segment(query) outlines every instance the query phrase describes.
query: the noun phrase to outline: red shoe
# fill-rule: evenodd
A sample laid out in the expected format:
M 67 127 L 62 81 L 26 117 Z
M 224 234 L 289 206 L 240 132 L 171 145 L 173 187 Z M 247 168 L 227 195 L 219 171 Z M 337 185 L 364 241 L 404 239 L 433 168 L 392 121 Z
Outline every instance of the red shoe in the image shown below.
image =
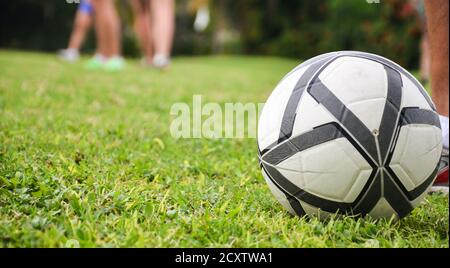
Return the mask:
M 431 186 L 430 192 L 443 192 L 448 193 L 449 187 L 449 152 L 448 148 L 444 148 L 442 154 L 441 159 L 439 164 L 439 168 L 436 179 L 435 180 L 432 187 Z
M 439 166 L 439 169 L 436 180 L 435 179 L 434 185 L 444 185 L 448 186 L 449 184 L 449 153 L 448 149 L 444 148 L 442 154 Z
M 448 186 L 449 184 L 449 169 L 447 165 L 447 168 L 446 168 L 438 173 L 437 177 L 434 183 L 434 185 L 444 185 Z

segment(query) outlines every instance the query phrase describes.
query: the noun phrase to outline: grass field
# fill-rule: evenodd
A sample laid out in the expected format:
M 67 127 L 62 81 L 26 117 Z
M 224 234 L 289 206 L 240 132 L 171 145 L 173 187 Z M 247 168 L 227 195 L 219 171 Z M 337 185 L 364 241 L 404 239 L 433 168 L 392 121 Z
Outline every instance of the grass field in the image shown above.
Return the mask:
M 192 103 L 192 94 L 203 94 L 204 101 L 233 102 L 263 102 L 281 77 L 299 62 L 291 60 L 253 57 L 214 57 L 176 58 L 168 72 L 141 69 L 136 62 L 130 61 L 125 71 L 113 74 L 100 71 L 85 71 L 82 64 L 69 65 L 59 62 L 53 55 L 22 52 L 0 51 L 0 247 L 62 247 L 66 246 L 99 247 L 449 247 L 448 196 L 438 194 L 430 196 L 409 216 L 398 222 L 383 220 L 357 219 L 346 217 L 324 221 L 290 216 L 272 196 L 258 168 L 256 141 L 252 139 L 225 139 L 219 140 L 197 139 L 173 139 L 169 134 L 171 104 L 182 101 Z

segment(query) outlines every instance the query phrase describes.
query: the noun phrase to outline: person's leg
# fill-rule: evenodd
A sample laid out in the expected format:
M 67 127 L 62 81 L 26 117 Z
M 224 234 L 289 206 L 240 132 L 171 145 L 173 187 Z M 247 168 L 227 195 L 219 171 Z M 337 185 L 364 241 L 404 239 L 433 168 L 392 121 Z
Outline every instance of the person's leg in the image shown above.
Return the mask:
M 120 55 L 121 53 L 120 42 L 121 38 L 120 31 L 120 24 L 113 0 L 92 0 L 92 2 L 96 11 L 95 21 L 97 33 L 99 48 L 98 52 L 102 55 L 102 61 L 101 65 L 105 70 L 112 71 L 116 71 L 122 69 L 124 65 L 123 60 Z M 93 60 L 93 68 L 99 67 L 95 56 Z
M 134 29 L 138 39 L 139 45 L 143 54 L 144 58 L 147 63 L 151 63 L 153 58 L 153 51 L 151 31 L 150 20 L 150 6 L 149 0 L 130 0 L 134 15 Z
M 96 39 L 96 52 L 94 56 L 86 63 L 85 67 L 88 69 L 97 69 L 102 68 L 106 60 L 106 56 L 108 53 L 108 49 L 105 34 L 104 27 L 102 21 L 105 17 L 104 11 L 102 7 L 103 2 L 95 0 L 90 0 L 91 4 L 95 10 L 94 23 Z
M 154 66 L 159 68 L 163 68 L 168 65 L 171 51 L 175 26 L 174 1 L 172 0 L 151 0 L 151 11 L 153 30 L 154 41 L 155 55 L 153 62 Z
M 79 57 L 79 51 L 85 39 L 85 37 L 92 23 L 93 9 L 92 5 L 87 1 L 82 1 L 80 4 L 75 16 L 74 24 L 72 32 L 69 41 L 68 47 L 65 49 L 59 51 L 59 57 L 65 61 L 72 62 L 76 61 Z
M 116 57 L 120 55 L 120 28 L 118 16 L 114 6 L 114 2 L 111 0 L 92 0 L 92 4 L 94 5 L 94 9 L 96 10 L 95 21 L 100 53 L 107 58 Z
M 74 26 L 70 39 L 68 47 L 70 49 L 80 50 L 81 47 L 85 39 L 87 33 L 91 25 L 93 13 L 93 9 L 92 5 L 88 2 L 81 2 L 75 17 Z
M 430 44 L 431 65 L 430 72 L 432 95 L 434 101 L 440 114 L 448 117 L 449 113 L 449 60 L 449 8 L 449 0 L 432 0 L 430 1 L 425 1 L 425 6 L 427 18 L 428 36 Z
M 97 47 L 96 52 L 103 57 L 105 57 L 109 53 L 108 50 L 105 34 L 104 28 L 105 18 L 104 10 L 102 8 L 102 4 L 103 4 L 101 0 L 92 0 L 92 4 L 95 10 L 96 10 L 96 14 L 94 18 L 94 22 L 96 37 Z
M 448 117 L 449 111 L 449 60 L 449 0 L 429 0 L 425 1 L 425 5 L 431 61 L 430 76 L 431 83 L 432 97 L 436 105 L 437 111 L 441 114 L 440 118 L 443 137 L 444 148 L 440 163 L 440 169 L 434 185 L 444 184 L 448 187 L 448 176 L 449 157 L 448 153 L 449 141 L 449 121 Z M 432 191 L 436 191 L 436 187 L 432 187 Z

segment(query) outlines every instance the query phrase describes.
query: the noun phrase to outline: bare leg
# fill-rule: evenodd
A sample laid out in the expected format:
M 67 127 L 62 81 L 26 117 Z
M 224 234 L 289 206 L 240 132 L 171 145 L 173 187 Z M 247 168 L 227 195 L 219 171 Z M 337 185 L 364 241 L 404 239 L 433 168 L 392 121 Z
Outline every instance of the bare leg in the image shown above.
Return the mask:
M 449 54 L 449 0 L 430 0 L 424 1 L 427 17 L 428 36 L 430 43 L 431 65 L 431 82 L 432 96 L 439 113 L 448 117 L 449 113 L 449 60 L 448 62 Z
M 58 54 L 60 59 L 69 62 L 75 62 L 79 57 L 79 51 L 85 39 L 85 37 L 92 23 L 93 6 L 86 0 L 85 0 L 79 6 L 75 16 L 74 23 L 69 42 L 67 49 L 59 50 Z
M 72 31 L 68 47 L 70 49 L 80 50 L 81 47 L 85 39 L 85 37 L 91 25 L 92 20 L 91 15 L 83 11 L 78 10 L 75 18 L 73 31 Z
M 174 32 L 175 25 L 174 6 L 174 0 L 151 0 L 151 8 L 153 24 L 154 44 L 155 50 L 155 54 L 164 56 L 169 57 L 171 52 Z
M 440 118 L 443 140 L 443 148 L 438 175 L 433 185 L 443 184 L 447 186 L 446 190 L 448 193 L 448 184 L 449 180 L 448 171 L 449 126 L 449 104 L 448 100 L 449 96 L 449 63 L 448 59 L 449 55 L 449 13 L 449 0 L 426 0 L 425 7 L 427 18 L 427 23 L 431 60 L 430 73 L 432 94 L 438 113 L 441 113 Z M 431 191 L 435 191 L 440 188 L 433 186 Z
M 134 29 L 138 38 L 139 44 L 147 62 L 151 63 L 153 56 L 153 51 L 151 31 L 150 20 L 150 9 L 149 4 L 150 6 L 149 0 L 131 0 L 131 5 L 135 16 L 134 21 Z
M 96 14 L 94 18 L 95 31 L 96 35 L 97 47 L 97 51 L 100 55 L 105 56 L 108 52 L 107 42 L 104 41 L 106 40 L 105 35 L 104 27 L 103 25 L 105 16 L 103 10 L 100 9 L 102 6 L 101 0 L 92 0 L 92 3 L 96 12 Z
M 93 0 L 92 3 L 96 11 L 95 20 L 96 27 L 99 52 L 107 58 L 118 56 L 120 55 L 120 28 L 118 16 L 114 6 L 114 2 L 111 0 Z

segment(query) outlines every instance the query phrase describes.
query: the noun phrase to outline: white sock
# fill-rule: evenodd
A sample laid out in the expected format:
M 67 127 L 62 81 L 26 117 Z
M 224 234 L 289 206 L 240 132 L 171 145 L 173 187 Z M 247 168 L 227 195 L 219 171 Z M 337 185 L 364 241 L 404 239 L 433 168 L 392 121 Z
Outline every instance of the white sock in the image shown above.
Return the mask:
M 67 48 L 66 51 L 67 53 L 72 54 L 78 55 L 79 53 L 80 52 L 76 49 L 72 48 Z
M 439 115 L 442 130 L 443 140 L 443 145 L 448 151 L 449 145 L 449 118 L 441 115 Z
M 159 68 L 163 68 L 169 65 L 170 61 L 170 58 L 166 55 L 162 54 L 158 53 L 160 54 L 156 54 L 153 59 L 153 63 L 154 67 Z
M 76 49 L 71 48 L 67 48 L 67 49 L 60 50 L 59 54 L 60 58 L 69 62 L 73 62 L 77 60 L 79 57 L 79 51 Z

